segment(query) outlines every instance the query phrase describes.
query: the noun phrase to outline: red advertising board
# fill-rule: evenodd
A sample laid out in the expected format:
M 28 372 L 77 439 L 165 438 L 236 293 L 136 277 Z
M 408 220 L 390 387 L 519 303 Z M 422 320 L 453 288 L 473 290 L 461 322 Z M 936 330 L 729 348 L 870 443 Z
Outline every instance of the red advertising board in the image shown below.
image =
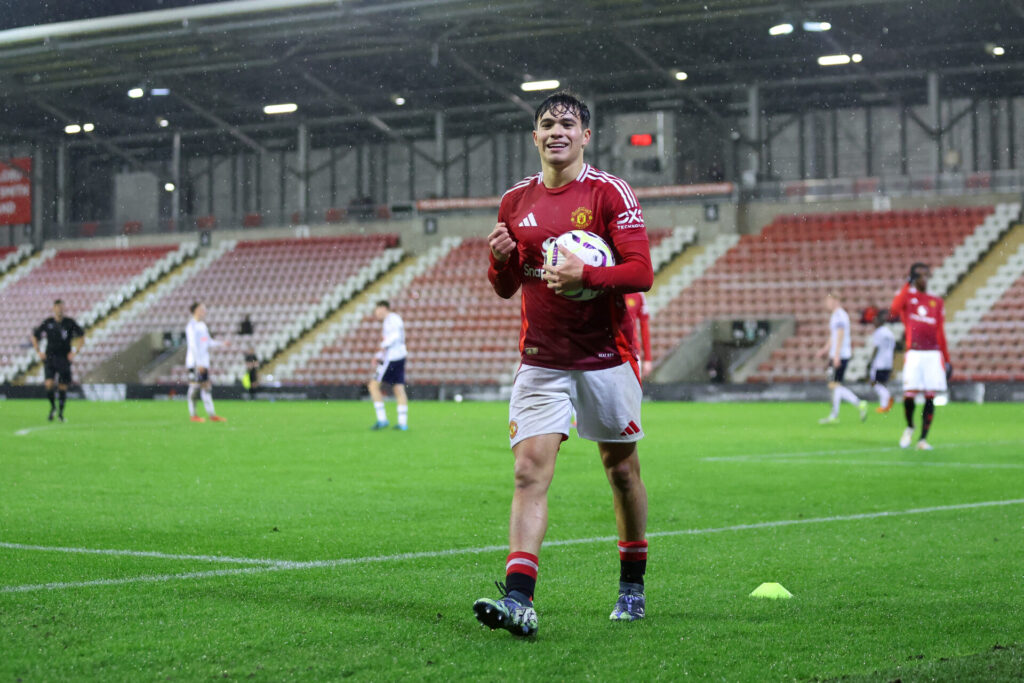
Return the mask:
M 11 225 L 28 224 L 32 222 L 32 188 L 31 181 L 32 159 L 28 157 L 10 159 L 8 162 L 0 161 L 0 225 Z

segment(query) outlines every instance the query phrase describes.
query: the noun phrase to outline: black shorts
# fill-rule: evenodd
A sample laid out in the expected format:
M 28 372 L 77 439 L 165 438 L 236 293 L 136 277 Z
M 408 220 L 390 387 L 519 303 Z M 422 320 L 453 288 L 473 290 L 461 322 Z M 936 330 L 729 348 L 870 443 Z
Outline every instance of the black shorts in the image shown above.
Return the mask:
M 398 384 L 405 385 L 405 358 L 398 360 L 394 360 L 387 363 L 379 363 L 375 375 L 375 379 L 379 382 L 393 385 Z
M 209 381 L 209 372 L 208 368 L 205 368 L 200 371 L 195 368 L 188 368 L 188 377 L 189 383 L 204 383 Z
M 58 384 L 66 385 L 72 383 L 72 378 L 71 361 L 67 357 L 55 356 L 46 356 L 44 364 L 44 376 L 46 380 L 56 380 Z
M 873 382 L 885 385 L 890 380 L 892 369 L 873 369 L 871 372 L 871 378 Z
M 850 359 L 841 359 L 838 367 L 834 367 L 830 360 L 827 370 L 827 378 L 829 382 L 842 383 L 849 360 Z

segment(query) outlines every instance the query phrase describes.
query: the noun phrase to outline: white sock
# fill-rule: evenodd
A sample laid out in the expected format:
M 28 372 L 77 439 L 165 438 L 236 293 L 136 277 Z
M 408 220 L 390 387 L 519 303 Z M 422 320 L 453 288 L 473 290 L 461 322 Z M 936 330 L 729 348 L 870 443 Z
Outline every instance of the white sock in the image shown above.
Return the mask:
M 839 391 L 842 387 L 837 387 L 833 390 L 832 399 L 832 404 L 831 417 L 837 417 L 839 413 L 840 402 L 841 400 L 840 396 Z
M 387 418 L 385 410 L 385 406 L 383 402 L 374 402 L 373 404 L 376 414 L 376 418 L 378 422 L 386 422 Z
M 398 405 L 397 410 L 397 420 L 399 426 L 407 426 L 407 421 L 408 405 Z
M 187 398 L 188 408 L 190 416 L 195 417 L 196 413 L 195 400 L 195 396 L 198 390 L 198 385 L 189 385 L 187 393 Z
M 890 393 L 886 387 L 881 383 L 874 383 L 874 389 L 879 398 L 879 402 L 883 407 L 887 405 L 891 397 Z
M 210 390 L 202 389 L 201 395 L 204 406 L 208 416 L 212 416 L 216 415 L 212 395 Z
M 855 406 L 859 405 L 859 398 L 851 390 L 844 386 L 840 385 L 837 389 L 837 393 L 841 400 L 845 401 Z M 836 408 L 838 411 L 838 404 L 836 404 Z

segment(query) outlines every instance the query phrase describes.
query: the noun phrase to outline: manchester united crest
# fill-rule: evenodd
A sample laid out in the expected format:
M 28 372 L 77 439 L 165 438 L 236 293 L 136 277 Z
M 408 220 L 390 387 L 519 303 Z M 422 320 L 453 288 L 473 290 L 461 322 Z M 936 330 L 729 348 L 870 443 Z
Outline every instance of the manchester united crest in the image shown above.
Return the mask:
M 575 229 L 588 229 L 593 222 L 594 214 L 591 209 L 584 207 L 579 207 L 570 215 L 570 220 Z
M 509 433 L 510 439 L 515 438 L 518 431 L 518 426 L 517 422 L 513 420 L 509 424 Z

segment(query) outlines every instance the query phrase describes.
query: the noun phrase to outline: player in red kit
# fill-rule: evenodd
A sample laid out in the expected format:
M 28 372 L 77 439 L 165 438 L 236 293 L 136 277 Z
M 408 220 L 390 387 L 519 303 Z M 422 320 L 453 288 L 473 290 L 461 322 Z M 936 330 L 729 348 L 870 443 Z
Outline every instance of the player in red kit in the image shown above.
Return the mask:
M 630 621 L 644 617 L 645 593 L 647 496 L 640 474 L 637 443 L 643 436 L 640 415 L 642 393 L 638 363 L 634 351 L 634 324 L 623 301 L 623 294 L 650 289 L 653 279 L 648 238 L 640 206 L 627 182 L 591 167 L 583 161 L 583 152 L 590 139 L 589 110 L 579 98 L 562 91 L 547 98 L 536 110 L 533 138 L 539 152 L 542 171 L 514 185 L 502 198 L 497 223 L 489 236 L 490 256 L 489 280 L 499 296 L 509 298 L 522 288 L 520 348 L 522 357 L 510 400 L 510 443 L 514 458 L 514 485 L 510 521 L 510 546 L 501 598 L 476 600 L 474 611 L 481 624 L 523 636 L 533 635 L 538 627 L 533 602 L 539 564 L 539 553 L 548 523 L 547 494 L 561 442 L 569 438 L 572 409 L 576 410 L 578 435 L 596 443 L 612 492 L 617 525 L 620 568 L 619 596 L 610 619 Z M 585 266 L 580 259 L 561 252 L 558 266 L 544 266 L 544 245 L 572 229 L 584 229 L 600 235 L 614 250 L 617 265 L 606 267 Z M 604 291 L 590 301 L 574 301 L 559 294 L 582 287 Z
M 646 377 L 652 369 L 651 358 L 651 346 L 649 325 L 650 315 L 645 296 L 642 291 L 624 294 L 624 301 L 628 311 L 635 322 L 634 336 L 635 334 L 634 352 L 640 360 L 641 377 Z
M 899 442 L 901 448 L 910 447 L 914 431 L 914 415 L 916 395 L 922 392 L 925 396 L 921 435 L 916 447 L 920 450 L 933 450 L 926 439 L 934 416 L 934 398 L 937 393 L 947 391 L 947 381 L 952 371 L 944 330 L 944 308 L 942 299 L 926 293 L 927 282 L 930 275 L 930 268 L 924 263 L 915 263 L 911 268 L 908 281 L 895 296 L 890 308 L 893 317 L 898 316 L 906 327 L 906 350 L 903 372 L 904 404 L 907 426 Z

